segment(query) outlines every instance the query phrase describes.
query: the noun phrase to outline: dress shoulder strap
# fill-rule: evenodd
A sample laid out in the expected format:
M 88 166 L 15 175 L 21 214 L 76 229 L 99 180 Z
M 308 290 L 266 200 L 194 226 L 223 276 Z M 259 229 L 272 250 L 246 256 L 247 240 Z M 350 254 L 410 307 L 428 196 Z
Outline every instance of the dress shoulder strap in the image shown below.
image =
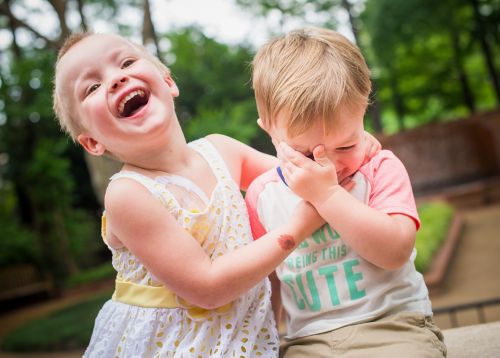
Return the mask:
M 207 162 L 212 170 L 218 181 L 222 181 L 227 183 L 230 182 L 234 184 L 234 181 L 225 162 L 215 147 L 207 138 L 201 138 L 189 143 L 189 145 L 199 153 Z
M 152 195 L 157 198 L 161 201 L 165 206 L 167 197 L 170 197 L 166 191 L 164 186 L 152 179 L 142 174 L 132 171 L 121 171 L 110 177 L 110 182 L 122 178 L 126 178 L 131 179 L 136 181 L 142 185 L 151 192 Z

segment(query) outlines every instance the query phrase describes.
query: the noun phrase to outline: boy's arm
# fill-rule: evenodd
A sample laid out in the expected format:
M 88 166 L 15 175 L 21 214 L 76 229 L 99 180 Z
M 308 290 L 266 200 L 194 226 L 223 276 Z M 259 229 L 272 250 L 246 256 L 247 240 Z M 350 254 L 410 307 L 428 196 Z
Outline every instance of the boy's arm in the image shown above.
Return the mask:
M 223 305 L 237 298 L 255 285 L 275 269 L 301 241 L 324 223 L 312 206 L 302 205 L 296 212 L 297 216 L 281 227 L 266 234 L 259 240 L 213 259 L 208 256 L 197 240 L 179 225 L 176 220 L 148 190 L 133 180 L 124 178 L 113 181 L 108 187 L 105 198 L 107 225 L 107 233 L 114 236 L 125 246 L 166 286 L 181 297 L 198 306 L 209 309 Z M 309 222 L 296 219 L 304 215 Z
M 263 153 L 247 145 L 227 136 L 219 134 L 212 134 L 207 137 L 216 147 L 224 159 L 234 179 L 239 185 L 241 190 L 246 191 L 251 182 L 258 176 L 273 167 L 277 166 L 277 161 L 276 157 Z
M 407 261 L 413 250 L 418 222 L 411 186 L 407 173 L 402 163 L 396 158 L 389 160 L 383 160 L 377 170 L 377 178 L 373 188 L 379 192 L 371 192 L 371 200 L 379 200 L 375 203 L 371 202 L 369 206 L 357 200 L 337 183 L 335 168 L 319 147 L 314 151 L 316 162 L 311 161 L 284 144 L 283 155 L 287 160 L 289 171 L 294 172 L 293 176 L 287 177 L 287 182 L 295 193 L 313 204 L 320 214 L 358 254 L 377 266 L 387 269 L 397 269 Z M 384 198 L 383 202 L 376 198 Z
M 255 181 L 249 187 L 245 197 L 245 200 L 247 207 L 252 234 L 254 240 L 259 239 L 268 232 L 267 231 L 260 219 L 258 207 L 260 195 L 265 185 L 265 181 L 262 176 Z M 280 288 L 281 284 L 275 270 L 269 276 L 272 291 L 271 302 L 278 330 L 279 330 L 282 317 L 282 306 Z

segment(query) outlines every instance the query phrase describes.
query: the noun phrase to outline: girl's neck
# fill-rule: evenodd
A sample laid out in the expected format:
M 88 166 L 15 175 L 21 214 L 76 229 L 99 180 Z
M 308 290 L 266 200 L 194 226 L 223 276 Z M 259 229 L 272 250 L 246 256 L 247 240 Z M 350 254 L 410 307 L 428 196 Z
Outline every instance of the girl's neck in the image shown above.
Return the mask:
M 176 145 L 174 149 L 170 146 L 156 153 L 148 153 L 148 155 L 139 157 L 124 164 L 123 169 L 126 170 L 138 171 L 145 174 L 158 175 L 162 173 L 175 174 L 181 174 L 187 170 L 190 166 L 197 153 L 184 142 L 183 144 L 179 143 Z

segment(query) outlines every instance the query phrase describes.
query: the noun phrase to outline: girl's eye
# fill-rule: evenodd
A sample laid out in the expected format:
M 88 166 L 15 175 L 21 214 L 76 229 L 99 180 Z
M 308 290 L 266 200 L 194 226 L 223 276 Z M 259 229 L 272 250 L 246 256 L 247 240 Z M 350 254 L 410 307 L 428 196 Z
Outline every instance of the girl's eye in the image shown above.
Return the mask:
M 122 68 L 126 68 L 130 66 L 134 63 L 134 60 L 130 59 L 128 59 L 124 61 L 121 67 Z
M 354 145 L 350 145 L 352 146 L 340 147 L 335 150 L 340 151 L 348 151 L 354 148 L 356 146 Z
M 99 88 L 100 84 L 94 84 L 90 86 L 87 90 L 86 95 L 90 95 L 93 92 Z

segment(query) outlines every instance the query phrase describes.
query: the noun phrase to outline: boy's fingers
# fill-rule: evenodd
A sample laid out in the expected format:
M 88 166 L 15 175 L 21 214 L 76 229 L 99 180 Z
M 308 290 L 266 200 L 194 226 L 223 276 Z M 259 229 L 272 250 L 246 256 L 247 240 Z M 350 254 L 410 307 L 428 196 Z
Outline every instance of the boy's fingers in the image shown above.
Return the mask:
M 318 145 L 313 149 L 313 153 L 315 162 L 322 166 L 322 167 L 330 165 L 330 161 L 326 155 L 324 146 L 322 145 Z
M 289 146 L 284 142 L 280 142 L 280 151 L 289 162 L 298 167 L 302 167 L 303 165 L 307 163 L 307 158 L 301 153 L 295 150 Z

